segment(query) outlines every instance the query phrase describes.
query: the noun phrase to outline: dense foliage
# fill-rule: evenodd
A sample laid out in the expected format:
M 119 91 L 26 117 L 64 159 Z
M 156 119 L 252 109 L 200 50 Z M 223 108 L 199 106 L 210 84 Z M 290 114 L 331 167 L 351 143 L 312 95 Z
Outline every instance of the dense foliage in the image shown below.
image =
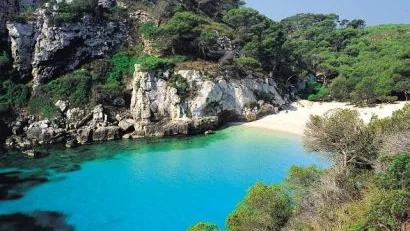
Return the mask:
M 213 224 L 209 223 L 208 223 L 201 222 L 197 224 L 188 228 L 188 231 L 221 231 L 221 229 L 217 226 Z
M 238 205 L 236 209 L 227 219 L 227 229 L 233 231 L 239 231 L 246 230 L 251 231 L 266 230 L 279 231 L 286 223 L 292 211 L 292 202 L 290 197 L 286 192 L 284 188 L 278 185 L 266 185 L 261 182 L 257 182 L 254 186 L 249 189 L 247 195 L 242 202 Z
M 307 73 L 321 83 L 322 87 L 315 86 L 315 92 L 310 96 L 311 100 L 331 98 L 339 100 L 347 100 L 359 104 L 371 104 L 379 102 L 395 101 L 398 97 L 404 99 L 408 97 L 410 63 L 408 58 L 410 53 L 410 27 L 406 25 L 392 25 L 371 27 L 365 28 L 365 22 L 361 20 L 354 20 L 350 21 L 344 20 L 340 21 L 337 15 L 300 14 L 286 19 L 281 22 L 287 35 L 286 45 L 301 62 Z
M 49 117 L 57 113 L 57 108 L 53 105 L 59 100 L 67 100 L 72 107 L 77 107 L 86 105 L 89 103 L 91 95 L 92 77 L 90 73 L 84 70 L 74 71 L 72 74 L 57 79 L 52 81 L 47 84 L 38 86 L 33 96 L 29 102 L 29 107 L 31 112 L 39 114 L 40 113 L 46 117 Z
M 391 25 L 372 27 L 366 27 L 363 20 L 342 20 L 336 14 L 299 14 L 276 22 L 250 8 L 241 6 L 242 2 L 234 0 L 212 1 L 126 1 L 127 8 L 118 5 L 110 9 L 102 9 L 96 0 L 75 0 L 71 3 L 50 1 L 55 7 L 54 21 L 59 22 L 78 21 L 86 15 L 98 20 L 119 20 L 129 13 L 141 9 L 153 15 L 153 18 L 141 24 L 132 20 L 131 40 L 111 56 L 111 60 L 104 59 L 87 64 L 92 68 L 86 68 L 93 75 L 92 88 L 97 92 L 98 98 L 122 96 L 126 90 L 125 84 L 134 71 L 135 64 L 139 64 L 140 71 L 150 71 L 162 74 L 168 70 L 172 74 L 166 79 L 184 98 L 188 96 L 186 83 L 177 76 L 173 76 L 172 70 L 178 63 L 196 64 L 195 68 L 206 70 L 208 63 L 212 63 L 212 75 L 217 76 L 219 71 L 234 71 L 231 77 L 246 76 L 253 74 L 260 76 L 272 76 L 282 90 L 286 91 L 300 79 L 307 80 L 307 87 L 299 95 L 313 101 L 334 99 L 344 101 L 350 101 L 356 104 L 368 104 L 393 101 L 397 99 L 407 99 L 410 89 L 410 25 Z M 0 52 L 0 70 L 5 73 L 4 79 L 12 79 L 10 56 L 5 50 Z M 19 101 L 23 97 L 7 94 L 3 89 L 1 97 L 9 102 Z M 23 11 L 22 16 L 35 14 L 35 9 L 31 8 Z M 61 95 L 49 93 L 48 99 L 56 99 Z M 261 97 L 271 102 L 272 96 L 261 95 Z M 35 97 L 31 102 L 37 102 Z
M 1 80 L 0 78 L 0 113 L 5 113 L 14 108 L 21 108 L 27 105 L 27 102 L 30 96 L 30 89 L 26 86 L 22 84 L 17 84 L 10 80 Z
M 403 109 L 396 112 L 390 117 L 383 119 L 373 118 L 370 124 L 366 125 L 358 118 L 356 111 L 346 110 L 336 111 L 322 117 L 312 117 L 310 123 L 316 125 L 307 127 L 306 139 L 309 148 L 313 148 L 325 157 L 333 161 L 334 165 L 327 169 L 321 169 L 313 165 L 305 167 L 297 166 L 292 166 L 289 171 L 284 183 L 280 185 L 267 185 L 259 181 L 248 190 L 246 197 L 238 204 L 236 209 L 227 218 L 227 231 L 272 230 L 328 230 L 343 231 L 350 230 L 361 231 L 368 230 L 381 231 L 388 230 L 393 231 L 405 230 L 410 215 L 408 209 L 410 202 L 410 139 L 404 140 L 406 149 L 402 152 L 381 148 L 392 141 L 385 138 L 393 134 L 400 134 L 410 130 L 410 105 L 406 105 Z M 365 130 L 368 134 L 366 143 L 361 140 L 355 141 L 357 134 Z M 365 169 L 361 163 L 367 161 Z M 342 156 L 346 149 L 347 158 Z M 315 135 L 313 140 L 307 136 Z M 356 161 L 343 162 L 347 159 Z M 335 120 L 341 125 L 337 126 Z M 326 144 L 321 140 L 326 139 Z

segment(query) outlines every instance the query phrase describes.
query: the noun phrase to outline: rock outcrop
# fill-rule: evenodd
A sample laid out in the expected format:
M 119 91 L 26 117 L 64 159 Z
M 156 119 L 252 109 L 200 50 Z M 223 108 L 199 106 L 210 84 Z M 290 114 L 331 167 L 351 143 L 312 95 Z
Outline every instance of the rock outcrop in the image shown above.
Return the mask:
M 99 141 L 112 140 L 119 139 L 120 137 L 120 131 L 119 127 L 115 126 L 111 126 L 107 127 L 99 127 L 93 132 L 92 139 L 94 141 Z
M 36 41 L 37 33 L 35 22 L 29 22 L 25 23 L 17 23 L 7 24 L 7 28 L 9 33 L 9 37 L 11 42 L 11 49 L 13 61 L 13 68 L 19 73 L 20 79 L 28 79 L 31 75 L 32 68 L 33 52 L 35 45 Z
M 1 0 L 0 3 L 0 46 L 6 45 L 8 42 L 8 35 L 7 37 L 8 32 L 6 24 L 7 20 L 16 16 L 17 15 L 35 7 L 40 3 L 44 2 L 44 0 Z
M 177 73 L 187 80 L 190 86 L 196 89 L 196 95 L 192 100 L 188 101 L 188 107 L 193 117 L 201 117 L 211 115 L 219 115 L 227 113 L 240 117 L 243 116 L 244 109 L 256 104 L 260 100 L 257 95 L 261 93 L 269 95 L 275 100 L 266 103 L 278 106 L 284 105 L 284 101 L 277 91 L 275 82 L 270 78 L 261 79 L 250 76 L 244 78 L 238 79 L 232 76 L 220 76 L 212 81 L 207 79 L 202 73 L 195 71 L 178 71 Z
M 57 107 L 56 118 L 47 120 L 33 116 L 21 116 L 15 121 L 8 124 L 8 129 L 12 134 L 6 141 L 7 145 L 25 149 L 32 149 L 33 145 L 63 143 L 70 149 L 80 144 L 125 138 L 155 137 L 198 134 L 204 133 L 209 134 L 224 123 L 234 121 L 251 121 L 268 114 L 276 113 L 285 102 L 278 93 L 276 85 L 272 77 L 267 76 L 263 78 L 249 74 L 242 76 L 233 70 L 220 70 L 216 76 L 210 76 L 207 72 L 194 70 L 164 70 L 164 74 L 142 72 L 137 65 L 132 79 L 123 78 L 124 92 L 119 95 L 113 95 L 109 105 L 86 105 L 79 107 L 71 106 L 66 96 L 60 96 L 65 99 L 51 102 Z M 58 12 L 62 2 L 71 4 L 72 0 L 61 0 L 46 3 L 22 20 L 5 22 L 5 18 L 21 12 L 21 5 L 37 4 L 39 0 L 3 0 L 0 4 L 0 25 L 0 32 L 6 28 L 10 47 L 14 72 L 21 82 L 37 85 L 46 83 L 53 79 L 76 69 L 84 63 L 110 55 L 120 45 L 133 39 L 133 34 L 128 32 L 130 22 L 142 24 L 149 22 L 159 23 L 155 17 L 144 11 L 128 12 L 129 16 L 125 21 L 118 20 L 110 21 L 113 17 L 82 12 L 75 17 L 60 17 L 64 11 Z M 202 52 L 210 60 L 232 59 L 238 55 L 237 48 L 229 37 L 218 34 L 217 41 Z M 198 1 L 189 2 L 179 1 L 177 3 L 196 12 L 200 11 L 212 17 L 219 17 L 226 5 L 239 4 L 239 0 L 217 0 Z M 126 6 L 122 1 L 108 0 L 98 0 L 98 9 L 106 13 L 117 4 Z M 155 56 L 157 52 L 153 41 L 140 36 L 146 53 Z M 179 44 L 188 50 L 190 44 Z M 177 81 L 183 81 L 184 87 L 178 86 Z M 106 102 L 93 99 L 93 102 Z M 93 94 L 98 91 L 93 87 Z M 98 84 L 103 82 L 99 79 Z
M 113 22 L 105 20 L 96 20 L 85 15 L 79 22 L 55 22 L 56 14 L 49 7 L 37 10 L 37 20 L 29 22 L 11 22 L 6 25 L 10 35 L 13 60 L 13 65 L 22 78 L 27 78 L 32 75 L 35 84 L 44 83 L 58 76 L 73 70 L 81 64 L 94 59 L 106 56 L 122 43 L 127 38 L 127 25 L 123 22 Z M 102 4 L 110 5 L 109 1 L 102 1 Z
M 73 70 L 81 64 L 89 60 L 106 56 L 124 41 L 127 35 L 127 31 L 125 23 L 119 22 L 106 22 L 102 21 L 98 23 L 85 16 L 81 22 L 62 23 L 61 25 L 54 25 L 44 11 L 40 16 L 37 22 L 38 35 L 36 39 L 32 63 L 33 68 L 32 72 L 35 84 L 44 83 L 57 76 Z
M 187 70 L 181 70 L 174 73 L 169 72 L 161 76 L 151 73 L 136 71 L 134 75 L 132 90 L 132 97 L 129 110 L 119 110 L 115 113 L 102 105 L 97 105 L 92 108 L 86 106 L 82 107 L 70 108 L 68 101 L 58 100 L 55 104 L 60 112 L 60 116 L 52 120 L 39 120 L 33 116 L 27 116 L 19 119 L 9 126 L 13 135 L 6 140 L 7 145 L 18 147 L 22 149 L 30 149 L 37 144 L 46 144 L 65 143 L 66 147 L 72 148 L 79 144 L 126 138 L 156 137 L 210 133 L 226 122 L 237 121 L 251 121 L 268 114 L 276 113 L 285 102 L 277 91 L 275 83 L 272 78 L 259 78 L 251 76 L 244 77 L 223 75 L 211 78 L 201 71 Z M 177 76 L 186 82 L 186 92 L 180 95 L 177 89 L 173 87 L 171 78 Z M 134 69 L 139 70 L 138 66 Z
M 187 82 L 192 96 L 186 99 L 181 99 L 177 90 L 169 85 L 167 81 L 152 73 L 135 71 L 131 104 L 131 113 L 135 122 L 135 132 L 143 136 L 156 136 L 190 134 L 202 133 L 208 130 L 214 129 L 222 123 L 235 120 L 244 121 L 249 121 L 254 120 L 264 115 L 274 113 L 278 111 L 280 106 L 286 103 L 278 93 L 274 81 L 270 78 L 261 79 L 250 76 L 240 79 L 232 77 L 220 76 L 213 80 L 200 71 L 186 70 L 182 70 L 173 74 L 182 76 Z M 260 93 L 271 96 L 272 102 L 266 102 L 258 98 Z

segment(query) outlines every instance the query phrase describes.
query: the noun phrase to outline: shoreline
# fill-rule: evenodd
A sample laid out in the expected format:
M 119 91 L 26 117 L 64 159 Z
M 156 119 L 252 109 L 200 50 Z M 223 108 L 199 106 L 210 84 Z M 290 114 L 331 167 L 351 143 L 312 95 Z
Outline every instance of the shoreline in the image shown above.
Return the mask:
M 324 115 L 327 111 L 341 108 L 344 109 L 354 109 L 359 112 L 361 119 L 363 119 L 365 123 L 369 122 L 373 115 L 377 115 L 379 118 L 383 118 L 391 116 L 393 112 L 403 108 L 406 103 L 405 101 L 400 101 L 390 104 L 379 104 L 373 107 L 357 107 L 347 104 L 349 103 L 333 102 L 313 102 L 305 100 L 301 100 L 291 103 L 290 109 L 281 111 L 277 114 L 267 116 L 252 122 L 244 123 L 239 126 L 258 128 L 301 136 L 303 136 L 305 125 L 308 121 L 311 115 Z

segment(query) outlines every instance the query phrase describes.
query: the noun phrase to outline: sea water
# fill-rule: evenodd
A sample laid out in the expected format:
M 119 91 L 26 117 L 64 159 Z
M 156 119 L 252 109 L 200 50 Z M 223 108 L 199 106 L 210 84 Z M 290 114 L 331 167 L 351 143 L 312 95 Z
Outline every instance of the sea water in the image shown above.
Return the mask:
M 56 172 L 53 177 L 57 179 L 31 188 L 21 199 L 0 202 L 0 214 L 8 214 L 17 212 L 56 211 L 66 214 L 67 222 L 80 231 L 99 230 L 97 231 L 130 230 L 141 231 L 184 230 L 200 221 L 212 222 L 224 228 L 226 218 L 246 194 L 246 190 L 257 181 L 268 183 L 279 183 L 283 181 L 289 168 L 293 165 L 301 165 L 305 166 L 313 164 L 323 167 L 329 165 L 316 155 L 306 153 L 303 148 L 301 138 L 296 136 L 257 129 L 235 126 L 219 131 L 213 135 L 169 139 L 116 141 L 82 147 L 78 150 L 65 150 L 65 156 L 57 151 L 55 155 L 65 157 L 56 160 L 51 149 L 51 155 L 38 162 L 37 168 L 51 168 L 53 161 L 65 165 L 70 165 L 75 159 L 67 157 L 67 152 L 77 152 L 75 156 L 88 157 L 77 163 L 80 169 L 69 172 Z M 25 165 L 8 167 L 25 169 Z

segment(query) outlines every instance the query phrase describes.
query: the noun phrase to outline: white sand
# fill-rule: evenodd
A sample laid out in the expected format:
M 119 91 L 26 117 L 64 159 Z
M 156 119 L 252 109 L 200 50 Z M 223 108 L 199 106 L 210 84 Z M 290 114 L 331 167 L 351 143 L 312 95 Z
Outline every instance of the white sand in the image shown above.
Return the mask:
M 310 115 L 322 115 L 328 111 L 333 109 L 342 108 L 356 109 L 359 112 L 361 117 L 366 123 L 369 122 L 373 114 L 377 115 L 380 118 L 391 116 L 393 112 L 404 107 L 406 102 L 399 102 L 392 104 L 383 104 L 372 107 L 359 108 L 345 104 L 347 103 L 333 102 L 313 102 L 302 100 L 292 104 L 292 109 L 287 111 L 282 111 L 279 113 L 274 115 L 270 115 L 256 121 L 242 124 L 243 126 L 261 128 L 295 134 L 302 135 L 306 124 L 309 119 Z

